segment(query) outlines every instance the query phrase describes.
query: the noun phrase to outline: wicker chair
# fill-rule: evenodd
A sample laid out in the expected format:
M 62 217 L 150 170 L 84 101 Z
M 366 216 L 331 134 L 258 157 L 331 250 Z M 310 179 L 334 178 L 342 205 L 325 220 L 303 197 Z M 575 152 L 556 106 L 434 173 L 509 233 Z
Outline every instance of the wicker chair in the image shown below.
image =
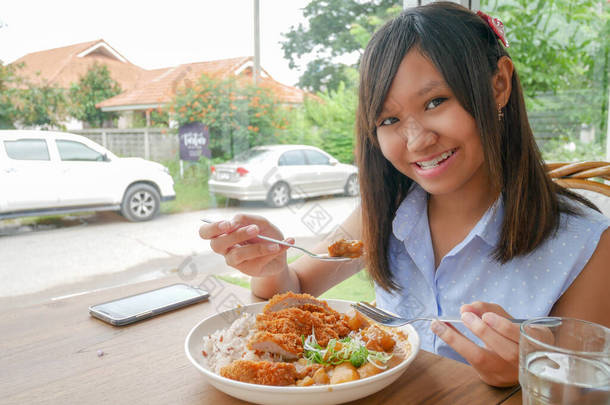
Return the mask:
M 590 180 L 596 178 L 604 180 L 610 180 L 610 163 L 601 161 L 595 162 L 591 162 L 567 163 L 550 163 L 546 165 L 550 177 L 557 183 L 566 188 L 582 189 L 596 192 L 604 195 L 610 198 L 610 185 L 601 182 Z

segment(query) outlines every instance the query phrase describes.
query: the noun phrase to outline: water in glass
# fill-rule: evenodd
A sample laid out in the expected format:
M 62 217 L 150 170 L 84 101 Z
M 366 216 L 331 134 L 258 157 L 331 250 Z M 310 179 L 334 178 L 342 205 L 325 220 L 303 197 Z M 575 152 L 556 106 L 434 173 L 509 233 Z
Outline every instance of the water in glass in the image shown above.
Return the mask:
M 575 356 L 568 354 L 553 352 L 537 351 L 527 355 L 525 363 L 520 366 L 519 378 L 523 391 L 523 405 L 553 405 L 557 404 L 568 405 L 572 404 L 577 405 L 610 404 L 610 366 L 602 361 Z

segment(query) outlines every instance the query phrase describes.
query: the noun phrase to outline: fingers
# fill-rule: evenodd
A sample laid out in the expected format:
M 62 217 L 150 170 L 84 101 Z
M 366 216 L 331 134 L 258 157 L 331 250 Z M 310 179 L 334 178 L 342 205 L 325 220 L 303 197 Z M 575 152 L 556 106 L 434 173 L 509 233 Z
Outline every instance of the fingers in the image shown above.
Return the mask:
M 506 335 L 491 326 L 472 312 L 463 312 L 461 317 L 465 325 L 491 349 L 507 362 L 513 364 L 518 364 L 519 356 L 518 344 L 519 336 L 519 326 L 512 324 L 508 320 L 493 313 L 486 313 L 486 318 L 491 320 L 506 332 Z M 504 322 L 511 324 L 507 326 Z
M 492 312 L 487 312 L 482 315 L 481 319 L 488 325 L 500 334 L 511 340 L 515 342 L 519 342 L 520 328 L 518 324 L 513 323 L 506 318 Z
M 214 252 L 225 255 L 235 246 L 245 244 L 254 239 L 259 233 L 259 229 L 257 225 L 249 225 L 244 227 L 238 228 L 230 233 L 217 236 L 210 241 L 210 246 Z
M 480 347 L 455 329 L 442 322 L 436 321 L 436 320 L 431 323 L 430 327 L 432 331 L 457 352 L 472 365 L 476 367 L 484 363 L 487 352 L 488 351 Z
M 500 305 L 492 303 L 479 301 L 474 302 L 469 304 L 462 305 L 459 312 L 471 312 L 475 314 L 480 317 L 487 312 L 493 312 L 502 316 L 506 318 L 512 318 Z
M 232 228 L 232 224 L 228 221 L 220 221 L 210 224 L 202 224 L 199 230 L 199 234 L 202 239 L 212 239 L 220 235 L 229 232 Z
M 283 268 L 282 264 L 286 259 L 277 257 L 287 250 L 287 246 L 267 242 L 256 237 L 263 234 L 282 240 L 283 236 L 279 230 L 263 217 L 254 215 L 238 214 L 229 221 L 219 221 L 214 223 L 202 225 L 199 230 L 200 237 L 210 240 L 210 246 L 214 252 L 224 256 L 227 264 L 249 275 L 257 277 L 275 274 Z M 294 238 L 283 240 L 290 244 L 294 243 Z M 270 274 L 262 274 L 267 272 Z
M 201 226 L 199 230 L 200 236 L 204 239 L 209 239 L 231 231 L 241 225 L 255 224 L 260 225 L 269 225 L 268 221 L 264 218 L 259 216 L 242 214 L 236 214 L 230 221 L 224 220 L 215 222 L 210 224 L 206 223 Z
M 431 322 L 431 330 L 458 353 L 475 368 L 481 379 L 486 383 L 493 386 L 510 386 L 515 384 L 518 380 L 518 366 L 510 363 L 493 351 L 480 347 L 471 341 L 454 328 L 438 321 Z
M 257 243 L 255 244 L 245 245 L 238 248 L 232 249 L 225 255 L 226 261 L 228 265 L 235 267 L 246 261 L 259 258 L 263 256 L 271 258 L 275 257 L 275 254 L 280 252 L 280 245 L 273 243 Z
M 210 240 L 210 245 L 213 251 L 222 255 L 226 255 L 234 246 L 250 242 L 254 242 L 254 238 L 261 233 L 262 228 L 273 237 L 282 239 L 283 237 L 280 232 L 276 229 L 263 217 L 252 215 L 238 214 L 229 221 L 220 221 L 210 224 L 205 224 L 200 227 L 199 233 L 202 238 Z
M 254 224 L 258 225 L 262 227 L 269 226 L 269 221 L 264 217 L 256 215 L 246 214 L 236 214 L 231 220 L 231 224 L 235 226 L 249 224 Z
M 229 221 L 218 221 L 214 223 L 201 225 L 199 232 L 201 238 L 206 239 L 213 239 L 225 234 L 231 233 L 240 228 L 249 225 L 256 225 L 260 230 L 270 231 L 272 237 L 281 239 L 283 237 L 280 232 L 263 217 L 255 215 L 237 214 Z
M 286 246 L 270 243 L 258 243 L 232 248 L 225 256 L 225 260 L 228 265 L 233 267 L 248 275 L 255 277 L 263 277 L 276 274 L 276 270 L 265 267 L 268 264 L 289 248 Z M 294 239 L 289 238 L 284 241 L 290 244 L 294 243 Z
M 464 305 L 459 309 L 462 313 L 462 319 L 467 327 L 478 337 L 485 343 L 487 347 L 494 351 L 506 361 L 512 364 L 518 364 L 518 358 L 519 326 L 509 321 L 510 316 L 500 305 L 486 302 L 476 301 L 469 304 Z

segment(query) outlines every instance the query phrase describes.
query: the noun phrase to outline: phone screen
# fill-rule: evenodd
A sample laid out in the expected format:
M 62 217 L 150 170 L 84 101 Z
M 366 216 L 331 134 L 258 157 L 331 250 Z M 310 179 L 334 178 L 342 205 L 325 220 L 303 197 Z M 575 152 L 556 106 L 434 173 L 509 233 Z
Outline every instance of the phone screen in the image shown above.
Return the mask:
M 206 291 L 184 284 L 175 284 L 169 286 L 116 300 L 92 306 L 89 311 L 95 316 L 97 312 L 106 316 L 112 320 L 121 320 L 142 315 L 152 316 L 153 315 L 206 299 L 209 295 Z

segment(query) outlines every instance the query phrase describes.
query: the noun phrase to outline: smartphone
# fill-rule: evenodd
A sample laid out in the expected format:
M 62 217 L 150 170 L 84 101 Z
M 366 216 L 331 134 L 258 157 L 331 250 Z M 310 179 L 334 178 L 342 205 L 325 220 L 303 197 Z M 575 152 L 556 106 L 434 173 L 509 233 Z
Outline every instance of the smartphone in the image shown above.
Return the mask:
M 201 289 L 183 283 L 179 283 L 157 289 L 121 298 L 111 301 L 91 306 L 89 308 L 90 315 L 116 326 L 121 326 L 133 323 L 147 318 L 192 304 L 209 299 L 209 293 Z

